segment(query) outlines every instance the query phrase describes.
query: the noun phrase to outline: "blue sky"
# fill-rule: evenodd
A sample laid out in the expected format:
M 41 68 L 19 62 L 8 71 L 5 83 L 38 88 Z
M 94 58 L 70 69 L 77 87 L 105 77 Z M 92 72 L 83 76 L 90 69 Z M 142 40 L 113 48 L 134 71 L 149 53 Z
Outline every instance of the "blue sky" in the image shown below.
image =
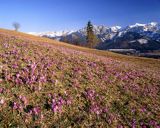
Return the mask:
M 26 32 L 35 32 L 48 31 L 71 30 L 75 30 L 81 28 L 85 26 L 88 20 L 91 20 L 94 24 L 101 25 L 111 26 L 118 25 L 123 26 L 132 24 L 137 23 L 147 23 L 153 21 L 160 22 L 160 0 L 0 0 L 0 28 L 13 29 L 12 23 L 16 21 L 21 24 L 21 31 Z

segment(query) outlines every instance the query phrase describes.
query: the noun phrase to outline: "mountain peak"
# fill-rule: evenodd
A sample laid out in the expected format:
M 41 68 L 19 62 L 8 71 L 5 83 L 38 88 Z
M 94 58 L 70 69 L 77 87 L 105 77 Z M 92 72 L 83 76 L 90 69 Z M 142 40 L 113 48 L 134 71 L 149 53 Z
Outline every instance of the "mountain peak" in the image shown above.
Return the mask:
M 136 27 L 142 26 L 143 27 L 147 24 L 143 24 L 137 23 L 133 25 L 128 26 L 131 28 Z
M 116 32 L 122 28 L 121 26 L 115 26 L 111 27 L 111 30 Z
M 155 22 L 151 22 L 151 23 L 148 24 L 154 26 L 155 26 L 159 23 Z

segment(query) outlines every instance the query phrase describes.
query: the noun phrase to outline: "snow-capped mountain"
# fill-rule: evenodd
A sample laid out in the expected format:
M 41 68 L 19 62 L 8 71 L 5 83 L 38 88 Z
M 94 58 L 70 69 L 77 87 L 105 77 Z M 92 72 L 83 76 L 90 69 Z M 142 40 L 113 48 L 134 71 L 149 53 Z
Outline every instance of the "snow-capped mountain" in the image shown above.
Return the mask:
M 110 40 L 106 40 L 105 42 L 101 42 L 97 47 L 99 49 L 134 49 L 141 51 L 150 50 L 160 50 L 160 24 L 155 22 L 152 22 L 148 24 L 142 24 L 136 23 L 135 25 L 131 25 L 123 28 L 119 30 L 119 31 L 115 37 Z
M 150 50 L 160 50 L 160 42 L 152 39 L 152 38 L 147 37 L 142 35 L 138 33 L 132 32 L 124 32 L 126 33 L 122 35 L 124 36 L 116 36 L 116 38 L 114 38 L 114 39 L 103 42 L 100 43 L 97 47 L 97 49 L 105 50 L 108 49 L 134 49 L 142 52 Z
M 122 36 L 126 33 L 129 32 L 133 32 L 138 33 L 144 36 L 149 37 L 155 40 L 160 41 L 160 24 L 156 22 L 152 22 L 148 24 L 142 24 L 136 23 L 135 25 L 131 25 L 124 28 L 120 31 L 118 36 Z
M 140 45 L 147 45 L 148 41 L 149 42 L 151 46 L 151 42 L 156 42 L 156 45 L 159 41 L 158 47 L 160 48 L 159 46 L 160 42 L 160 23 L 154 22 L 153 22 L 146 24 L 142 24 L 138 23 L 124 27 L 117 26 L 109 27 L 101 25 L 100 26 L 94 25 L 94 29 L 93 27 L 94 32 L 97 36 L 100 42 L 99 46 L 104 49 L 112 48 L 111 46 L 118 43 L 118 45 L 125 41 L 125 42 L 134 44 L 134 42 L 138 43 Z M 75 31 L 70 31 L 52 32 L 33 33 L 29 33 L 34 35 L 46 37 L 59 40 L 65 42 L 80 45 L 85 45 L 86 41 L 86 27 Z M 110 44 L 109 48 L 108 45 L 108 44 Z M 115 45 L 114 48 L 116 48 Z
M 27 33 L 29 34 L 39 36 L 44 36 L 48 37 L 53 38 L 64 36 L 68 35 L 74 32 L 75 31 L 56 31 L 52 32 L 38 32 L 40 33 L 32 32 Z
M 122 36 L 127 32 L 135 32 L 152 38 L 160 40 L 160 37 L 156 34 L 160 34 L 160 24 L 156 22 L 152 22 L 148 24 L 142 24 L 136 23 L 136 24 L 125 27 L 123 27 L 123 28 L 119 26 L 107 27 L 102 25 L 98 26 L 94 25 L 94 30 L 95 34 L 99 37 L 102 42 L 107 41 L 105 40 L 111 39 L 116 36 Z M 69 31 L 47 32 L 42 32 L 38 33 L 32 32 L 28 33 L 31 34 L 39 36 L 43 36 L 51 38 L 58 38 L 58 39 L 62 37 L 63 39 L 66 35 L 66 37 L 70 35 L 74 35 L 75 33 L 76 37 L 78 35 L 82 37 L 85 37 L 86 35 L 86 27 L 76 31 Z
M 57 31 L 53 32 L 40 32 L 38 33 L 34 32 L 30 32 L 27 34 L 31 34 L 33 35 L 47 37 L 55 39 L 63 38 L 68 36 L 72 37 L 70 36 L 73 35 L 80 36 L 85 38 L 86 36 L 86 27 L 81 29 L 80 29 L 76 31 L 61 31 L 55 32 Z M 107 39 L 111 39 L 115 33 L 116 33 L 122 28 L 119 26 L 110 27 L 102 26 L 104 25 L 98 26 L 94 25 L 94 28 L 93 28 L 96 35 L 100 36 L 100 38 L 103 42 L 104 41 Z

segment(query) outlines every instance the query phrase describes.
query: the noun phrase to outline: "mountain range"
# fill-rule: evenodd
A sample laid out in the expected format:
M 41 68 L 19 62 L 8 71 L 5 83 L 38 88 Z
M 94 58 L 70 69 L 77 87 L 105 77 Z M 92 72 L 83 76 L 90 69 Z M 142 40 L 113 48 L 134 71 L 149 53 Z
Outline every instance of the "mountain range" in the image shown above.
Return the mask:
M 99 49 L 105 50 L 110 49 L 134 49 L 142 51 L 147 50 L 159 50 L 160 48 L 160 23 L 154 22 L 150 22 L 152 23 L 143 24 L 135 23 L 137 24 L 127 26 L 125 27 L 117 26 L 109 27 L 101 25 L 100 26 L 94 25 L 94 32 L 97 36 L 99 40 L 99 43 L 96 48 Z M 82 46 L 86 44 L 86 27 L 75 31 L 70 31 L 50 32 L 45 32 L 37 33 L 33 32 L 29 33 L 34 35 L 51 38 L 54 39 L 65 42 L 78 45 L 82 45 Z

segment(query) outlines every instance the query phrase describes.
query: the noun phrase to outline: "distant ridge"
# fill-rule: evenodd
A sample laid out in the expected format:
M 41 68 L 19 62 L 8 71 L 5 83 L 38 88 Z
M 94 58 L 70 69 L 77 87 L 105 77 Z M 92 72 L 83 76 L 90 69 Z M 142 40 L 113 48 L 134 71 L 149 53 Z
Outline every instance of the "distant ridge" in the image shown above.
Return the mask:
M 94 25 L 94 32 L 97 36 L 99 40 L 99 44 L 95 47 L 98 49 L 104 50 L 111 49 L 133 49 L 141 51 L 150 50 L 160 50 L 160 24 L 156 22 L 150 22 L 152 23 L 145 24 L 135 23 L 137 24 L 127 26 L 125 27 L 117 26 L 109 27 L 101 25 L 100 26 Z M 75 31 L 69 31 L 51 32 L 33 33 L 29 33 L 37 36 L 46 37 L 68 43 L 78 45 L 85 46 L 86 42 L 86 27 Z

